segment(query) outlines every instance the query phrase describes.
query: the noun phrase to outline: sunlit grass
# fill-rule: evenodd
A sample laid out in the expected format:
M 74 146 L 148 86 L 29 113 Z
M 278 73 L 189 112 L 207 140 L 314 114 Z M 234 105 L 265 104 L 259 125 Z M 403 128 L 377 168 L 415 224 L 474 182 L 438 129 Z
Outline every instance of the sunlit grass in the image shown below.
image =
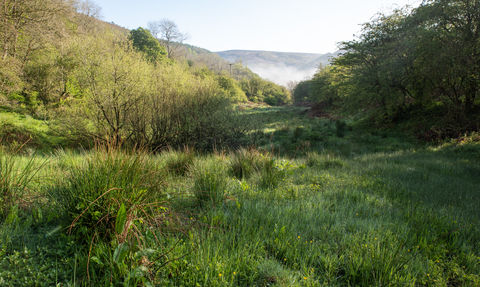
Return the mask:
M 147 279 L 158 286 L 387 286 L 394 285 L 417 286 L 480 286 L 480 245 L 480 201 L 478 190 L 480 149 L 477 141 L 426 147 L 386 135 L 376 135 L 349 128 L 343 138 L 336 137 L 335 124 L 328 120 L 308 119 L 297 108 L 282 115 L 283 108 L 252 110 L 271 119 L 273 134 L 264 144 L 252 149 L 193 156 L 175 150 L 151 156 L 149 168 L 159 170 L 164 179 L 164 194 L 177 210 L 164 216 L 178 216 L 177 224 L 181 224 L 183 232 L 171 232 L 166 236 L 153 240 L 147 231 L 140 228 L 138 233 L 153 251 L 144 259 Z M 65 230 L 54 230 L 60 220 L 47 217 L 53 211 L 43 196 L 55 182 L 54 178 L 66 177 L 87 158 L 84 154 L 66 150 L 38 158 L 37 163 L 47 160 L 31 182 L 29 192 L 38 192 L 40 205 L 19 211 L 16 223 L 3 223 L 0 232 L 3 236 L 15 228 L 15 236 L 32 234 L 28 247 L 33 257 L 44 254 L 38 261 L 46 266 L 55 266 L 51 260 L 63 260 L 68 263 L 58 266 L 59 282 L 74 283 L 88 285 L 110 282 L 132 282 L 129 273 L 118 270 L 103 276 L 98 271 L 110 264 L 106 258 L 112 257 L 116 246 L 109 242 L 100 242 L 89 251 L 89 246 L 68 245 L 73 239 L 65 235 Z M 27 272 L 13 272 L 14 262 L 27 256 L 12 253 L 11 248 L 3 251 L 5 255 L 1 261 L 0 280 L 14 280 L 11 274 L 34 275 Z M 40 251 L 31 248 L 36 242 L 51 242 L 58 254 L 51 249 Z M 90 251 L 95 257 L 89 266 L 91 272 L 88 280 L 86 271 Z M 44 271 L 37 271 L 48 282 L 56 282 Z M 34 259 L 24 266 L 40 270 Z M 38 219 L 35 209 L 40 206 L 45 219 Z M 26 164 L 29 157 L 18 157 L 19 163 Z M 29 225 L 23 223 L 30 215 L 33 219 Z M 280 148 L 272 151 L 270 144 Z

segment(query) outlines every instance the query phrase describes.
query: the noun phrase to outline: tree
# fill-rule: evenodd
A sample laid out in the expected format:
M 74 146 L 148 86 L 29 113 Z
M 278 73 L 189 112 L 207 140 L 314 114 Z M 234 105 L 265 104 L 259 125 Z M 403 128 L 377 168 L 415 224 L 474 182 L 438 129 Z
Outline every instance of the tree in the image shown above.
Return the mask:
M 239 102 L 245 102 L 248 100 L 244 91 L 239 87 L 234 79 L 230 77 L 226 76 L 218 76 L 217 79 L 218 84 L 220 87 L 227 95 L 232 101 Z
M 60 0 L 0 0 L 0 93 L 10 94 L 19 91 L 24 85 L 22 75 L 23 69 L 35 52 L 49 46 L 65 34 L 65 19 L 71 10 L 71 6 L 66 1 Z
M 166 48 L 168 58 L 173 59 L 175 52 L 178 48 L 180 44 L 184 41 L 189 38 L 188 34 L 180 31 L 178 27 L 174 21 L 165 18 L 157 21 L 152 21 L 148 22 L 148 28 L 154 37 L 158 39 L 162 39 L 163 44 Z
M 74 4 L 74 8 L 76 13 L 75 17 L 77 21 L 78 26 L 87 32 L 92 31 L 95 27 L 95 19 L 102 19 L 101 11 L 101 7 L 97 5 L 97 4 L 90 0 L 77 0 Z
M 134 47 L 146 55 L 147 60 L 151 62 L 155 62 L 163 58 L 167 53 L 164 47 L 160 45 L 156 39 L 152 35 L 149 31 L 141 27 L 130 31 L 130 37 L 129 37 L 132 42 Z

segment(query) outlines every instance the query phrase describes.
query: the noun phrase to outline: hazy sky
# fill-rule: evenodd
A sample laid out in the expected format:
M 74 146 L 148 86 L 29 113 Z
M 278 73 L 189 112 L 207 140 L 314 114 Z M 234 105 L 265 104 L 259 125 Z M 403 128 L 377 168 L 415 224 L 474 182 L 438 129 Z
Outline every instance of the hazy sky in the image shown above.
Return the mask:
M 108 22 L 112 21 L 121 26 L 131 29 L 142 27 L 146 28 L 149 21 L 165 18 L 175 21 L 181 30 L 189 33 L 190 39 L 185 42 L 212 51 L 220 51 L 236 49 L 249 50 L 261 50 L 291 52 L 325 53 L 337 50 L 336 42 L 352 40 L 354 34 L 359 32 L 361 28 L 360 24 L 367 22 L 379 11 L 389 12 L 392 7 L 402 7 L 406 5 L 418 6 L 421 2 L 417 0 L 252 0 L 233 1 L 223 0 L 102 0 L 92 0 L 102 8 L 103 20 Z

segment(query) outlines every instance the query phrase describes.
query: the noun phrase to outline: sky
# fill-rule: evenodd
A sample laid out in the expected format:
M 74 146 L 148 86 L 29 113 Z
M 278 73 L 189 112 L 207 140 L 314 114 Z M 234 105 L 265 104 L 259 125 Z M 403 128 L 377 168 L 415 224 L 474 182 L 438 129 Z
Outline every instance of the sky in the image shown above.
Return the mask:
M 91 0 L 102 8 L 102 20 L 115 23 L 129 29 L 146 28 L 148 22 L 166 18 L 174 21 L 182 32 L 187 32 L 190 36 L 186 43 L 215 52 L 229 50 L 256 50 L 290 52 L 317 53 L 323 54 L 338 50 L 337 42 L 353 40 L 355 34 L 359 34 L 362 23 L 369 22 L 377 12 L 389 12 L 395 7 L 402 7 L 406 5 L 419 6 L 420 0 L 368 0 L 364 1 L 354 0 L 243 0 L 239 1 L 219 0 L 108 0 Z

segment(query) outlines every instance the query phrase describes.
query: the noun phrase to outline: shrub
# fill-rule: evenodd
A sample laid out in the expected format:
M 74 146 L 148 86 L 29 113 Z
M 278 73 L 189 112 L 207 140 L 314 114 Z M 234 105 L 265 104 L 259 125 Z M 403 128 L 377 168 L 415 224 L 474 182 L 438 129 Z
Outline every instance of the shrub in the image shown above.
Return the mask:
M 293 137 L 294 139 L 298 139 L 301 138 L 304 132 L 304 128 L 300 126 L 297 126 L 294 131 L 293 133 Z

